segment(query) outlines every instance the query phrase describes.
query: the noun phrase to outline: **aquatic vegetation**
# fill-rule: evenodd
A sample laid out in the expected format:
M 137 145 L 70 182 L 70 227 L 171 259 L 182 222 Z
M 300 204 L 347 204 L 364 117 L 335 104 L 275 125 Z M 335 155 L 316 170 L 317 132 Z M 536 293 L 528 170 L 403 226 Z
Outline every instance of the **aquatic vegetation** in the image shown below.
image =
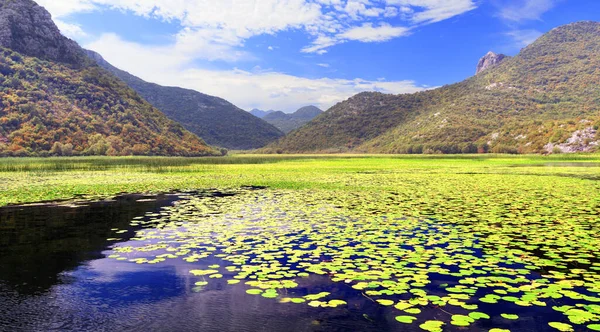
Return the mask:
M 398 189 L 393 192 L 353 192 L 310 190 L 239 190 L 232 196 L 188 194 L 173 206 L 132 222 L 139 229 L 132 241 L 115 245 L 110 258 L 145 264 L 158 260 L 177 259 L 190 263 L 190 272 L 203 285 L 215 278 L 225 278 L 228 284 L 246 287 L 248 295 L 259 296 L 290 305 L 305 305 L 323 310 L 348 306 L 347 295 L 351 291 L 373 300 L 373 305 L 389 308 L 399 324 L 415 324 L 425 331 L 442 331 L 447 326 L 475 328 L 480 321 L 493 321 L 499 331 L 509 324 L 542 312 L 552 318 L 549 327 L 567 332 L 575 325 L 593 329 L 600 320 L 600 274 L 598 270 L 600 238 L 599 219 L 600 205 L 596 194 L 569 206 L 558 192 L 498 193 L 481 196 L 480 192 L 463 192 L 453 197 L 451 189 L 439 184 L 448 193 L 445 200 L 424 197 L 427 193 Z M 348 292 L 321 291 L 305 293 L 324 280 L 328 283 L 346 285 Z
M 0 205 L 63 199 L 94 199 L 110 197 L 120 193 L 155 193 L 177 191 L 194 191 L 205 188 L 236 189 L 242 186 L 264 186 L 274 189 L 312 189 L 353 191 L 384 191 L 395 192 L 400 188 L 403 192 L 414 191 L 419 202 L 440 201 L 446 193 L 450 199 L 461 199 L 464 192 L 475 192 L 483 205 L 488 194 L 501 194 L 509 201 L 514 198 L 526 202 L 536 198 L 528 194 L 525 201 L 520 197 L 531 191 L 543 199 L 545 194 L 558 188 L 566 201 L 577 200 L 584 190 L 587 195 L 583 203 L 593 197 L 598 188 L 597 182 L 583 182 L 578 180 L 600 180 L 600 156 L 591 154 L 581 155 L 527 156 L 486 155 L 462 156 L 380 156 L 350 155 L 243 155 L 216 158 L 108 157 L 49 158 L 0 158 Z M 574 188 L 575 192 L 568 196 L 568 188 Z
M 9 160 L 0 162 L 0 198 L 2 203 L 47 198 L 69 197 L 76 193 L 103 196 L 125 191 L 160 191 L 176 189 L 184 192 L 177 204 L 133 219 L 129 228 L 113 228 L 108 238 L 114 244 L 107 258 L 152 267 L 173 261 L 190 267 L 182 272 L 189 276 L 191 291 L 200 293 L 225 287 L 238 288 L 243 296 L 284 306 L 297 306 L 309 310 L 358 310 L 367 322 L 379 319 L 364 307 L 356 307 L 357 297 L 386 314 L 398 327 L 435 331 L 461 329 L 503 332 L 526 326 L 532 317 L 544 316 L 543 327 L 549 330 L 600 330 L 600 184 L 598 156 L 519 157 L 437 157 L 417 158 L 401 156 L 273 156 L 268 158 L 245 156 L 218 159 L 102 158 L 30 160 Z

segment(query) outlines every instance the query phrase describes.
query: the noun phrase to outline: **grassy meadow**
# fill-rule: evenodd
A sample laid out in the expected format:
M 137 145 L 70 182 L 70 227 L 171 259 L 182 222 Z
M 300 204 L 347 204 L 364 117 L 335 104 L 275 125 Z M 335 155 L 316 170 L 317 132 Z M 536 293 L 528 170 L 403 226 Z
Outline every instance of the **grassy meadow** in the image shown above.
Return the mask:
M 459 193 L 472 196 L 489 195 L 521 196 L 534 191 L 546 191 L 555 195 L 564 195 L 567 201 L 577 199 L 576 194 L 583 194 L 582 201 L 598 195 L 600 172 L 600 155 L 510 156 L 503 155 L 447 156 L 316 155 L 236 155 L 228 157 L 200 158 L 130 157 L 16 158 L 0 158 L 0 205 L 69 199 L 74 197 L 99 198 L 122 193 L 154 193 L 208 188 L 233 189 L 242 186 L 264 186 L 275 189 L 308 189 L 376 192 L 383 191 L 409 191 L 415 194 L 442 199 L 446 196 Z

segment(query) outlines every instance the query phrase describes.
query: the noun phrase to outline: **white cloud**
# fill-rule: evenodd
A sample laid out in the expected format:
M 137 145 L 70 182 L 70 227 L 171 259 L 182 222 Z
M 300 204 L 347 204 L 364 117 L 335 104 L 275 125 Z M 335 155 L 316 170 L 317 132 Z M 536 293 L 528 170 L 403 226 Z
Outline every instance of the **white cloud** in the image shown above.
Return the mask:
M 180 21 L 183 26 L 194 28 L 215 28 L 235 31 L 238 36 L 245 38 L 258 34 L 267 33 L 273 33 L 290 28 L 298 28 L 311 24 L 321 16 L 320 5 L 309 1 L 301 0 L 223 0 L 219 1 L 209 0 L 37 0 L 40 4 L 47 8 L 56 18 L 64 17 L 74 13 L 110 8 L 127 11 L 139 16 L 153 17 L 167 21 L 174 20 Z
M 511 38 L 513 42 L 513 47 L 522 48 L 532 43 L 542 35 L 540 31 L 529 29 L 519 29 L 519 27 L 531 20 L 540 20 L 545 13 L 555 7 L 560 0 L 497 0 L 494 4 L 499 10 L 498 15 L 511 30 L 505 34 Z
M 277 72 L 266 72 L 256 73 L 239 70 L 220 71 L 196 69 L 191 69 L 181 73 L 181 84 L 187 87 L 222 97 L 245 109 L 250 109 L 256 107 L 264 109 L 278 109 L 286 111 L 292 111 L 305 104 L 314 104 L 322 108 L 326 109 L 343 100 L 363 91 L 380 91 L 386 93 L 410 93 L 424 90 L 412 81 L 404 81 L 386 82 L 357 79 L 352 80 L 329 78 L 310 79 Z
M 105 35 L 101 40 L 84 46 L 101 54 L 112 64 L 148 81 L 169 86 L 181 86 L 224 98 L 245 109 L 258 108 L 292 111 L 303 105 L 314 104 L 325 109 L 357 93 L 365 91 L 379 91 L 387 93 L 410 93 L 422 90 L 427 87 L 419 86 L 412 81 L 373 81 L 357 79 L 318 78 L 314 79 L 300 77 L 274 71 L 258 69 L 251 71 L 237 69 L 223 70 L 202 69 L 183 64 L 189 63 L 189 58 L 160 47 L 150 47 L 124 41 L 113 35 Z
M 513 30 L 505 34 L 512 38 L 518 47 L 524 47 L 532 43 L 540 37 L 543 33 L 539 31 L 535 30 Z
M 456 16 L 476 8 L 474 0 L 221 0 L 217 1 L 211 0 L 37 0 L 40 4 L 46 7 L 55 17 L 70 24 L 67 18 L 71 14 L 112 8 L 129 12 L 139 16 L 152 17 L 167 21 L 176 20 L 185 28 L 202 36 L 200 44 L 205 48 L 214 46 L 221 50 L 225 44 L 232 48 L 242 45 L 244 41 L 251 37 L 263 34 L 274 34 L 281 31 L 293 29 L 303 30 L 316 39 L 312 44 L 303 48 L 303 52 L 324 54 L 325 49 L 346 40 L 369 42 L 371 38 L 339 38 L 341 34 L 355 32 L 369 24 L 373 26 L 384 26 L 386 18 L 398 16 L 409 25 L 434 23 Z M 232 40 L 219 41 L 222 35 L 236 37 Z M 404 34 L 396 33 L 398 37 Z M 222 60 L 232 60 L 228 57 Z
M 394 27 L 388 24 L 382 24 L 381 26 L 375 27 L 370 23 L 366 23 L 361 26 L 350 29 L 338 35 L 338 38 L 350 40 L 356 40 L 364 42 L 380 42 L 385 41 L 408 34 L 410 29 L 402 27 Z
M 396 7 L 385 7 L 384 14 L 385 17 L 393 17 L 398 16 L 399 12 L 399 9 Z
M 70 14 L 86 12 L 108 8 L 126 11 L 139 16 L 152 17 L 166 21 L 176 20 L 184 27 L 177 35 L 177 48 L 187 48 L 189 53 L 196 52 L 201 59 L 233 61 L 247 58 L 242 57 L 239 48 L 243 46 L 244 41 L 253 36 L 264 34 L 273 34 L 283 30 L 304 28 L 316 24 L 322 14 L 318 4 L 301 0 L 225 0 L 221 1 L 205 0 L 39 0 L 40 4 L 46 7 L 65 28 Z
M 512 1 L 509 3 L 504 2 L 500 4 L 500 9 L 499 16 L 507 20 L 517 22 L 529 20 L 539 20 L 543 14 L 553 8 L 556 4 L 557 0 L 519 0 L 517 1 Z
M 471 0 L 386 0 L 387 5 L 393 5 L 400 6 L 405 14 L 413 15 L 412 16 L 411 20 L 416 23 L 432 23 L 439 22 L 470 11 L 477 8 L 475 1 Z
M 35 0 L 38 4 L 44 7 L 52 14 L 55 19 L 67 16 L 74 13 L 87 12 L 99 9 L 89 0 Z
M 182 86 L 225 98 L 244 108 L 256 107 L 270 109 L 293 110 L 299 106 L 311 103 L 326 108 L 356 93 L 368 90 L 396 93 L 414 92 L 426 88 L 409 81 L 397 81 L 324 78 L 305 78 L 271 70 L 244 71 L 239 69 L 217 70 L 198 67 L 196 60 L 252 61 L 256 59 L 246 49 L 245 43 L 253 37 L 266 34 L 275 35 L 280 32 L 292 30 L 306 33 L 313 42 L 299 50 L 304 53 L 324 54 L 333 45 L 351 42 L 382 42 L 407 35 L 414 27 L 451 18 L 476 8 L 476 0 L 218 0 L 36 0 L 51 12 L 65 34 L 74 38 L 83 37 L 83 32 L 73 19 L 72 14 L 110 9 L 120 10 L 131 14 L 176 23 L 182 27 L 174 36 L 172 44 L 144 45 L 126 41 L 112 33 L 78 39 L 86 41 L 87 47 L 98 52 L 114 65 L 146 80 L 165 85 Z M 394 18 L 394 26 L 386 21 Z
M 329 64 L 325 63 L 319 63 L 316 65 L 324 68 L 329 68 L 330 66 Z
M 312 53 L 323 54 L 327 52 L 326 49 L 327 48 L 337 44 L 343 43 L 344 41 L 335 37 L 331 37 L 323 35 L 321 35 L 314 41 L 313 41 L 312 45 L 304 47 L 301 51 L 305 53 Z
M 348 41 L 375 42 L 381 42 L 409 34 L 410 30 L 409 28 L 401 27 L 394 27 L 388 24 L 384 23 L 379 26 L 375 26 L 371 23 L 364 23 L 363 25 L 351 28 L 334 36 L 319 36 L 313 43 L 313 44 L 302 49 L 302 52 L 307 53 L 313 53 L 322 54 L 326 53 L 326 49 L 334 45 L 344 43 Z
M 349 41 L 372 42 L 380 42 L 407 35 L 412 25 L 429 24 L 441 21 L 475 9 L 476 5 L 473 0 L 384 0 L 375 2 L 375 0 L 348 0 L 345 7 L 338 6 L 338 10 L 345 12 L 352 20 L 352 25 L 344 24 L 336 30 L 328 33 L 318 33 L 318 37 L 309 45 L 303 48 L 301 52 L 308 53 L 324 54 L 329 47 Z M 369 21 L 358 24 L 354 21 L 363 21 L 380 16 L 384 18 L 399 16 L 408 21 L 410 27 L 392 26 L 384 21 L 380 21 L 378 26 Z
M 352 18 L 355 20 L 357 20 L 364 16 L 371 17 L 376 17 L 380 15 L 383 11 L 383 9 L 372 5 L 369 0 L 348 0 L 343 10 Z
M 83 38 L 89 36 L 83 30 L 80 25 L 76 24 L 67 23 L 57 19 L 56 18 L 55 23 L 63 35 L 64 35 L 72 39 Z

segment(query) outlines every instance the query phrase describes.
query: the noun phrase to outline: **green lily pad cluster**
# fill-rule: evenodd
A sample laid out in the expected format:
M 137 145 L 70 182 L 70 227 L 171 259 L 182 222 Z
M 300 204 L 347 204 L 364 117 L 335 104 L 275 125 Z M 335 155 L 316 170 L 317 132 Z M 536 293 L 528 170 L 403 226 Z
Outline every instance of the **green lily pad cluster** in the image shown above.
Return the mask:
M 344 295 L 327 292 L 302 293 L 311 280 L 321 278 L 342 285 L 393 311 L 399 324 L 415 324 L 425 331 L 442 331 L 446 327 L 475 328 L 480 320 L 492 321 L 502 325 L 492 330 L 499 331 L 511 324 L 517 324 L 530 308 L 544 310 L 553 317 L 548 327 L 560 331 L 579 329 L 597 329 L 600 322 L 600 219 L 597 197 L 591 198 L 585 208 L 569 210 L 560 206 L 544 207 L 539 201 L 516 201 L 507 193 L 496 194 L 494 204 L 485 204 L 490 197 L 475 198 L 471 195 L 449 192 L 446 201 L 434 205 L 425 193 L 262 190 L 258 191 L 241 191 L 230 197 L 202 197 L 190 195 L 171 207 L 131 222 L 138 230 L 131 241 L 115 245 L 109 258 L 141 264 L 157 264 L 174 258 L 190 264 L 190 274 L 198 278 L 197 287 L 206 286 L 215 279 L 224 279 L 232 287 L 246 287 L 246 293 L 290 304 L 306 305 L 324 310 L 348 307 Z M 438 312 L 435 319 L 431 319 L 431 312 Z M 529 192 L 531 198 L 540 193 Z

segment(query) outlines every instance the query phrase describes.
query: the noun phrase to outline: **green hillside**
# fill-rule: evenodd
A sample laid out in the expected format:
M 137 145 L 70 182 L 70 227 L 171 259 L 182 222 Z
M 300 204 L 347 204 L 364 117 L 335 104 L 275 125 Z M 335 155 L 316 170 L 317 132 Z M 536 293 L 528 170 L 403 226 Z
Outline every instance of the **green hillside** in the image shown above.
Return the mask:
M 166 155 L 189 156 L 215 155 L 220 153 L 178 124 L 170 120 L 117 78 L 93 63 L 76 43 L 61 35 L 48 12 L 31 0 L 0 0 L 0 156 L 93 155 Z
M 74 69 L 64 65 L 25 56 L 7 49 L 0 49 L 0 156 L 49 155 L 176 155 L 180 156 L 213 155 L 218 153 L 196 136 L 187 131 L 180 125 L 168 119 L 123 83 L 97 66 L 93 66 L 82 69 Z
M 362 93 L 336 105 L 304 127 L 265 149 L 269 152 L 333 152 L 348 151 L 382 153 L 438 153 L 487 152 L 532 153 L 594 151 L 598 145 L 597 129 L 600 124 L 600 59 L 600 22 L 579 22 L 554 29 L 523 50 L 517 56 L 507 59 L 498 65 L 462 82 L 433 90 L 403 95 L 389 95 L 378 93 Z
M 180 123 L 188 130 L 202 138 L 209 144 L 230 149 L 251 149 L 263 147 L 283 136 L 282 132 L 272 125 L 254 116 L 223 99 L 211 96 L 192 90 L 175 87 L 167 87 L 145 81 L 113 66 L 96 53 L 92 51 L 87 51 L 88 56 L 94 60 L 101 66 L 125 82 L 145 99 L 171 119 Z

